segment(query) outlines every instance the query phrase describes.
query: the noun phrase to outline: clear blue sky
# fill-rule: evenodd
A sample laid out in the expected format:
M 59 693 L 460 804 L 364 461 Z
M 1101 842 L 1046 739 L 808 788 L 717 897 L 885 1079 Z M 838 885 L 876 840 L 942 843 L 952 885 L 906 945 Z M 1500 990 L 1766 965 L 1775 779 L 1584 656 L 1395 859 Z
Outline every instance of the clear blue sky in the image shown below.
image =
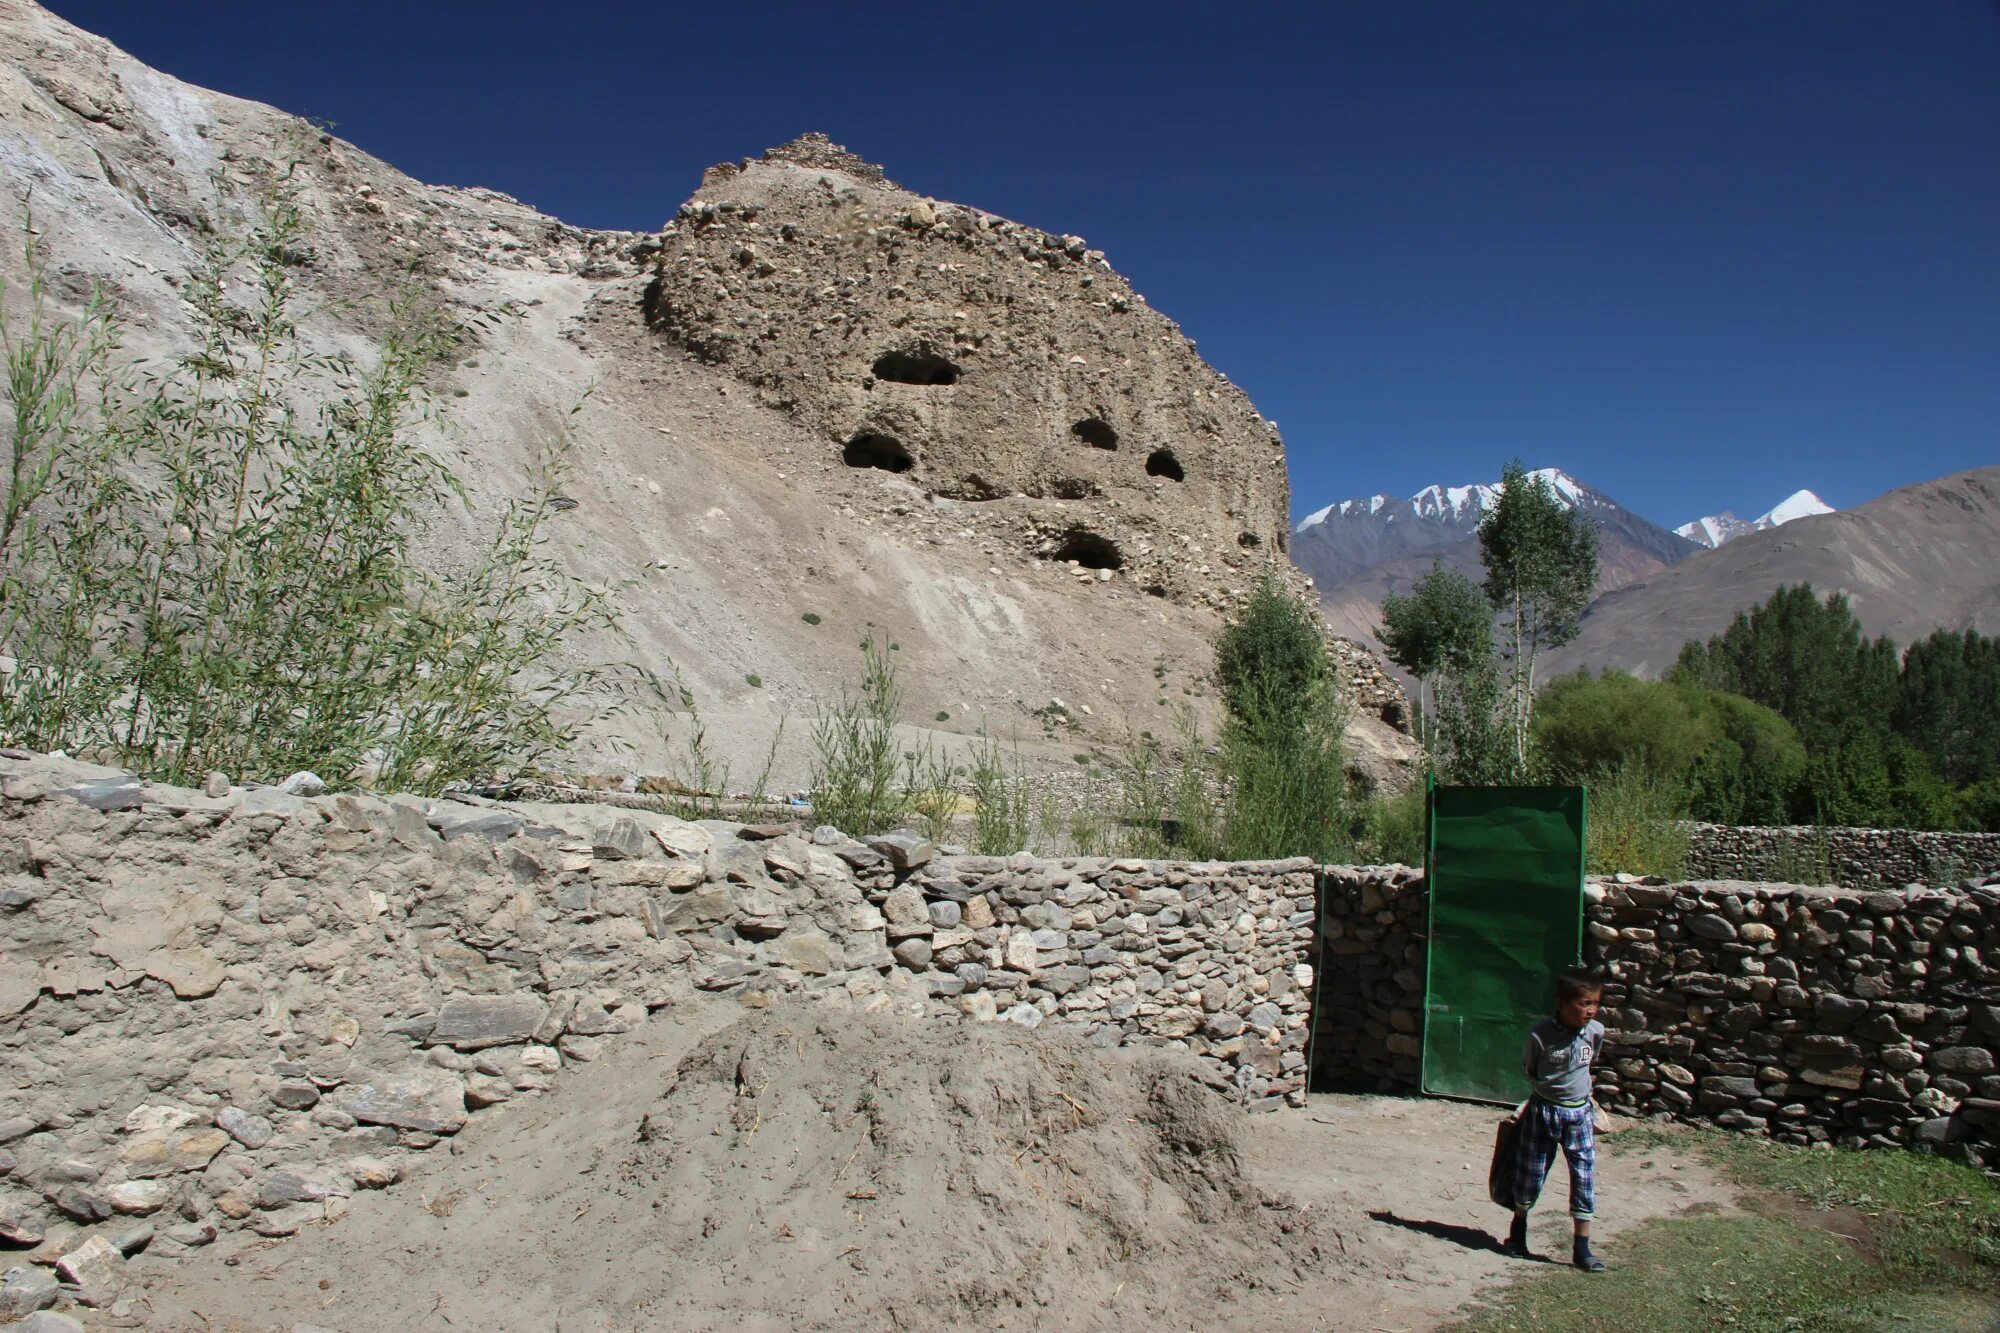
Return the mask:
M 340 135 L 425 181 L 494 186 L 576 224 L 651 229 L 670 216 L 705 166 L 821 129 L 917 190 L 1090 239 L 1276 421 L 1287 439 L 1296 514 L 1340 498 L 1492 478 L 1507 457 L 1562 467 L 1668 525 L 1727 507 L 1749 517 L 1802 485 L 1844 508 L 1909 482 L 2000 461 L 2000 0 L 1821 0 L 1649 4 L 1607 0 L 1127 5 L 534 3 L 415 0 L 284 6 L 267 0 L 54 0 L 55 11 L 183 79 L 333 121 Z

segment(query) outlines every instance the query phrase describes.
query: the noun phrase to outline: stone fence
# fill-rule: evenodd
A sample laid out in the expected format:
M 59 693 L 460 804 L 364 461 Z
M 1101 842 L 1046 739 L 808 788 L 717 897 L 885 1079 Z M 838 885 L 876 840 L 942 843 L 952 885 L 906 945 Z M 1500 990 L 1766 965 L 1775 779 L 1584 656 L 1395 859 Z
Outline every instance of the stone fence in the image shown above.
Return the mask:
M 0 1162 L 0 1243 L 63 1273 L 79 1299 L 113 1299 L 126 1252 L 203 1245 L 228 1226 L 279 1236 L 341 1213 L 353 1191 L 390 1185 L 486 1108 L 548 1090 L 570 1065 L 596 1059 L 651 1011 L 711 995 L 754 1006 L 781 992 L 929 1021 L 1075 1024 L 1101 1044 L 1174 1043 L 1205 1061 L 1216 1085 L 1256 1109 L 1303 1100 L 1309 1055 L 1322 1082 L 1410 1092 L 1419 1078 L 1427 943 L 1424 877 L 1407 867 L 1316 867 L 1305 861 L 1234 864 L 945 856 L 907 832 L 858 841 L 833 831 L 682 821 L 652 812 L 594 806 L 306 795 L 215 782 L 197 793 L 59 759 L 0 753 Z M 1792 1142 L 1935 1144 L 1992 1167 L 1999 1116 L 2000 881 L 1948 890 L 1879 892 L 1618 879 L 1591 881 L 1586 958 L 1609 978 L 1600 1098 L 1611 1108 L 1755 1130 Z M 0 1280 L 0 1314 L 22 1313 L 56 1291 L 32 1266 Z
M 1907 885 L 1950 885 L 2000 872 L 2000 834 L 1809 826 L 1751 827 L 1691 823 L 1686 873 L 1690 879 L 1759 881 L 1834 884 L 1853 889 L 1901 888 Z
M 353 1191 L 389 1185 L 488 1107 L 547 1090 L 569 1065 L 595 1059 L 650 1011 L 710 994 L 753 1005 L 784 991 L 869 1010 L 895 1006 L 918 1020 L 1080 1024 L 1099 1043 L 1177 1042 L 1204 1059 L 1218 1085 L 1249 1105 L 1302 1099 L 1316 874 L 1310 862 L 1180 866 L 1127 860 L 943 857 L 911 833 L 857 841 L 831 830 L 745 827 L 604 807 L 299 795 L 217 781 L 202 793 L 155 785 L 110 770 L 12 752 L 0 759 L 0 1105 L 0 1244 L 60 1270 L 82 1300 L 114 1299 L 124 1253 L 202 1245 L 229 1226 L 280 1236 L 344 1211 Z M 0 1313 L 24 1313 L 56 1289 L 43 1281 L 0 1291 Z
M 1620 876 L 1589 881 L 1584 961 L 1607 977 L 1603 1020 L 1610 1031 L 1596 1091 L 1608 1109 L 1758 1131 L 1790 1143 L 1832 1142 L 1846 1146 L 1932 1144 L 1989 1167 L 2000 1166 L 2000 877 L 1966 888 L 1871 892 L 1724 882 L 1680 883 Z M 1315 1015 L 1314 1069 L 1323 1082 L 1407 1093 L 1417 1086 L 1424 1001 L 1426 892 L 1420 873 L 1396 869 L 1328 869 L 1324 902 L 1321 1009 Z

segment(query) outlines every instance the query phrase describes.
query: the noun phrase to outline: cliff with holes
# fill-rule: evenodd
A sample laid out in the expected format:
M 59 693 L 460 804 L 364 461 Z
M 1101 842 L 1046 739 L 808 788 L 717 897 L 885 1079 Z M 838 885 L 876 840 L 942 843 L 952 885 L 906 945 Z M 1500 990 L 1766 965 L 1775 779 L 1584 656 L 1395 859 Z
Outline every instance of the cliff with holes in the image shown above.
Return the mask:
M 822 136 L 810 135 L 751 160 L 714 167 L 663 234 L 647 308 L 654 328 L 704 361 L 723 367 L 808 428 L 845 467 L 895 472 L 1034 558 L 1066 562 L 1172 601 L 1224 605 L 1254 571 L 1286 551 L 1288 490 L 1281 438 L 1241 391 L 1203 361 L 1175 323 L 1150 308 L 1087 242 L 910 193 Z

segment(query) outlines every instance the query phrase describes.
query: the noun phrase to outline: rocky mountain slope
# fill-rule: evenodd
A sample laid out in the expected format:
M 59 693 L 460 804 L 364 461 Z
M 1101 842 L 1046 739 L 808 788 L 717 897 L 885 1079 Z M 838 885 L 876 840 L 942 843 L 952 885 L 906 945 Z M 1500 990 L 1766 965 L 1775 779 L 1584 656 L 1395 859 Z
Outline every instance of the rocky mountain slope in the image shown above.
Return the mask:
M 1498 494 L 1497 482 L 1464 486 L 1431 486 L 1406 499 L 1382 495 L 1342 502 L 1314 512 L 1298 523 L 1292 538 L 1292 561 L 1313 578 L 1329 622 L 1341 633 L 1375 646 L 1382 598 L 1389 592 L 1404 592 L 1437 561 L 1477 579 L 1484 578 L 1476 533 L 1480 522 Z M 1600 528 L 1600 590 L 1609 590 L 1652 575 L 1696 552 L 1700 547 L 1626 509 L 1608 495 L 1556 469 L 1539 469 L 1533 474 L 1544 479 L 1558 500 L 1590 517 Z
M 0 170 L 31 203 L 56 292 L 75 305 L 97 284 L 114 296 L 134 355 L 174 351 L 187 336 L 179 288 L 206 225 L 242 228 L 269 168 L 288 162 L 313 232 L 297 278 L 314 314 L 303 333 L 312 348 L 368 355 L 373 317 L 352 302 L 407 265 L 465 310 L 517 309 L 436 384 L 456 427 L 437 444 L 468 488 L 469 507 L 438 514 L 420 540 L 440 568 L 468 559 L 505 500 L 527 486 L 539 451 L 569 421 L 578 454 L 557 544 L 573 571 L 621 590 L 629 642 L 578 645 L 578 659 L 613 653 L 680 670 L 742 783 L 785 716 L 778 782 L 804 781 L 803 717 L 858 677 L 864 634 L 893 644 L 913 716 L 950 742 L 985 726 L 1049 760 L 1163 723 L 1171 703 L 1208 707 L 1209 641 L 1223 614 L 1285 550 L 1288 493 L 1277 431 L 1087 244 L 898 189 L 877 169 L 816 136 L 711 171 L 659 234 L 583 231 L 489 190 L 432 188 L 276 109 L 183 85 L 25 0 L 0 0 Z M 622 725 L 579 762 L 657 772 L 670 765 L 673 742 Z M 1409 756 L 1394 729 L 1365 714 L 1354 739 L 1390 773 Z M 0 245 L 0 272 L 18 302 L 21 248 Z
M 1820 592 L 1844 592 L 1867 633 L 1889 636 L 1902 647 L 1942 626 L 2000 633 L 2000 468 L 1992 466 L 1898 489 L 1849 511 L 1809 516 L 1735 539 L 1647 579 L 1601 595 L 1586 614 L 1577 640 L 1550 659 L 1550 671 L 1617 666 L 1652 676 L 1671 666 L 1684 642 L 1723 631 L 1736 614 L 1767 599 L 1778 585 L 1807 582 Z
M 1743 535 L 1772 528 L 1797 519 L 1836 511 L 1809 489 L 1800 489 L 1755 519 L 1746 521 L 1727 511 L 1695 520 L 1674 529 L 1675 533 L 1701 546 L 1712 549 Z

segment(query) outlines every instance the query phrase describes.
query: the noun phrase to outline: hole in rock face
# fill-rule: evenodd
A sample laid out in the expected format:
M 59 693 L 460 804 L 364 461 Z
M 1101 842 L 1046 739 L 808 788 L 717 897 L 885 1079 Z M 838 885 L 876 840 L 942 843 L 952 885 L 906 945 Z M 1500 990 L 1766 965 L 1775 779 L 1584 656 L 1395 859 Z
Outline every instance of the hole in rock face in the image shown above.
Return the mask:
M 1088 446 L 1108 450 L 1116 450 L 1118 443 L 1118 434 L 1109 424 L 1100 418 L 1093 417 L 1077 421 L 1071 428 L 1071 433 Z
M 859 432 L 851 438 L 843 448 L 843 460 L 847 466 L 855 468 L 872 468 L 897 473 L 909 471 L 914 465 L 914 459 L 906 447 L 892 436 L 873 432 Z
M 1172 450 L 1164 447 L 1155 450 L 1149 455 L 1145 469 L 1148 476 L 1163 477 L 1178 482 L 1185 481 L 1185 473 Z
M 880 381 L 923 386 L 949 386 L 958 382 L 961 372 L 959 367 L 947 358 L 927 348 L 888 351 L 877 358 L 872 367 L 873 374 Z
M 1149 584 L 1143 590 L 1146 595 L 1164 599 L 1168 596 L 1167 589 L 1161 584 Z
M 1066 534 L 1049 558 L 1058 561 L 1074 561 L 1085 569 L 1119 569 L 1123 567 L 1123 557 L 1116 543 L 1098 534 L 1083 530 L 1073 530 Z
M 1238 535 L 1237 544 L 1244 549 L 1256 549 L 1262 546 L 1261 538 L 1257 534 L 1250 532 L 1243 532 Z

